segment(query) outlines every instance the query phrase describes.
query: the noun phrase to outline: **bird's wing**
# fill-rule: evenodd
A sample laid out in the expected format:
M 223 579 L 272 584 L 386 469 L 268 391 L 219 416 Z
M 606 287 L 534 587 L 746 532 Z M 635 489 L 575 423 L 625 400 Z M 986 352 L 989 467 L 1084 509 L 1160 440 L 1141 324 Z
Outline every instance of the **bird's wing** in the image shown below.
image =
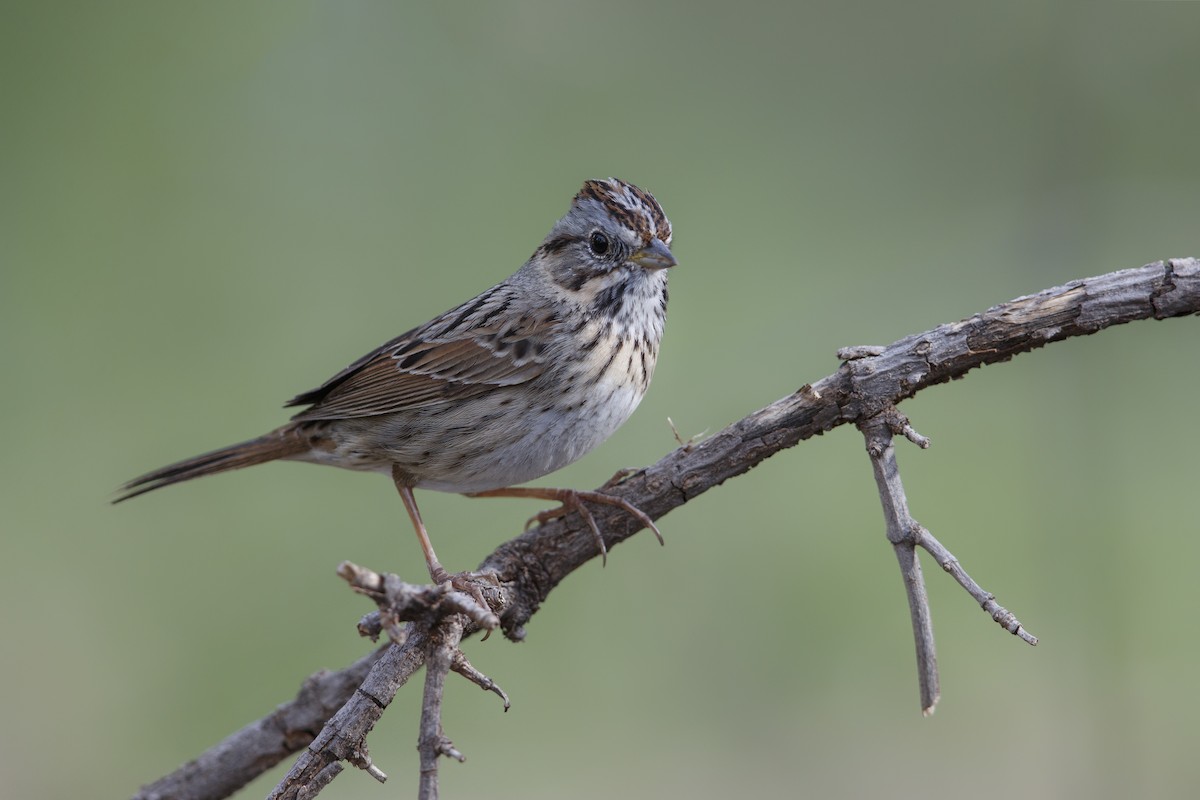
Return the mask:
M 544 372 L 548 337 L 559 323 L 557 315 L 513 311 L 514 293 L 502 284 L 429 322 L 389 342 L 355 362 L 316 389 L 295 396 L 287 406 L 312 405 L 293 418 L 299 420 L 324 420 L 374 416 L 476 396 L 501 387 L 526 383 Z

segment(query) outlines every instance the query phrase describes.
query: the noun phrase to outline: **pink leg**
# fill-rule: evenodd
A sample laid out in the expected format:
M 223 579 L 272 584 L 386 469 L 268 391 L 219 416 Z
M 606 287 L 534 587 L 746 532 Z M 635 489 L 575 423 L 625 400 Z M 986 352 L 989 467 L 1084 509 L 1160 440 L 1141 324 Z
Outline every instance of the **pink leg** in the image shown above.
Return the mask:
M 419 511 L 411 487 L 402 482 L 398 468 L 393 468 L 393 477 L 398 491 L 412 522 L 426 559 L 430 576 L 433 582 L 440 584 L 450 579 L 450 575 L 438 561 Z
M 455 590 L 466 592 L 484 609 L 490 608 L 475 580 L 482 579 L 495 583 L 495 577 L 490 575 L 482 575 L 465 572 L 450 574 L 439 562 L 434 551 L 426 529 L 417 507 L 411 487 L 406 484 L 398 468 L 393 467 L 393 479 L 412 522 L 426 559 L 431 580 L 436 584 L 442 584 L 449 581 Z M 486 640 L 490 635 L 490 629 L 482 639 Z

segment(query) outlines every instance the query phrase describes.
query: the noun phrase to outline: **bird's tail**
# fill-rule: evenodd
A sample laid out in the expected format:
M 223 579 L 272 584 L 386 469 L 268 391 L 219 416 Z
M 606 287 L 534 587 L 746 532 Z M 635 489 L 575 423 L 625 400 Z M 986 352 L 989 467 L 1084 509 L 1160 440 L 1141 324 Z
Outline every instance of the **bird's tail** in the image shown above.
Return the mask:
M 310 449 L 311 444 L 294 430 L 285 427 L 260 437 L 197 456 L 158 469 L 131 480 L 120 487 L 121 494 L 111 502 L 118 503 L 156 489 L 196 478 L 241 468 L 300 454 Z

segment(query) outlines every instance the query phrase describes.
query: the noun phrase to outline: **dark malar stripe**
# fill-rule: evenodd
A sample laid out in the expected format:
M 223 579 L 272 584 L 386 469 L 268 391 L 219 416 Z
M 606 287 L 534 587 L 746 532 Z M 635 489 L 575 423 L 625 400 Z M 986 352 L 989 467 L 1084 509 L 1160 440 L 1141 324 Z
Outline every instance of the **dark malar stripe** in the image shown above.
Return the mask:
M 626 280 L 608 287 L 597 295 L 593 303 L 593 310 L 598 316 L 615 317 L 621 312 L 625 298 L 630 290 L 631 280 Z

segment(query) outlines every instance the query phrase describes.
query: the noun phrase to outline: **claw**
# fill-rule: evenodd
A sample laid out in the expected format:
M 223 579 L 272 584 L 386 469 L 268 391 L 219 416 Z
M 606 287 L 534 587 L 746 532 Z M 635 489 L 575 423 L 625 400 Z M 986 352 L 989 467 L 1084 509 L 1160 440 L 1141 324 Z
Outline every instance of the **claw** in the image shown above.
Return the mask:
M 449 583 L 451 588 L 468 596 L 485 612 L 489 615 L 493 614 L 491 607 L 484 597 L 478 583 L 481 579 L 498 586 L 499 582 L 495 574 L 490 572 L 480 573 L 469 572 L 449 573 L 439 563 L 430 567 L 431 578 L 435 584 L 441 585 Z M 481 641 L 485 641 L 490 635 L 492 629 L 487 627 Z
M 595 540 L 602 559 L 602 567 L 607 565 L 607 546 L 593 516 L 579 499 L 579 493 L 568 490 L 563 490 L 570 493 L 563 494 L 560 499 L 561 505 L 557 508 L 541 511 L 526 521 L 525 530 L 529 530 L 535 522 L 540 525 L 552 520 L 566 516 L 572 512 L 578 513 L 588 526 L 592 533 Z
M 615 472 L 601 487 L 601 491 L 613 488 L 642 471 L 642 468 L 622 468 Z
M 600 492 L 530 487 L 509 487 L 469 494 L 473 497 L 517 497 L 534 498 L 558 501 L 561 505 L 557 508 L 543 511 L 526 520 L 525 531 L 535 523 L 540 524 L 562 517 L 572 512 L 577 512 L 592 532 L 602 559 L 602 564 L 606 564 L 607 547 L 593 516 L 583 503 L 584 501 L 617 507 L 624 511 L 653 532 L 661 545 L 665 543 L 661 533 L 650 517 L 624 499 Z

